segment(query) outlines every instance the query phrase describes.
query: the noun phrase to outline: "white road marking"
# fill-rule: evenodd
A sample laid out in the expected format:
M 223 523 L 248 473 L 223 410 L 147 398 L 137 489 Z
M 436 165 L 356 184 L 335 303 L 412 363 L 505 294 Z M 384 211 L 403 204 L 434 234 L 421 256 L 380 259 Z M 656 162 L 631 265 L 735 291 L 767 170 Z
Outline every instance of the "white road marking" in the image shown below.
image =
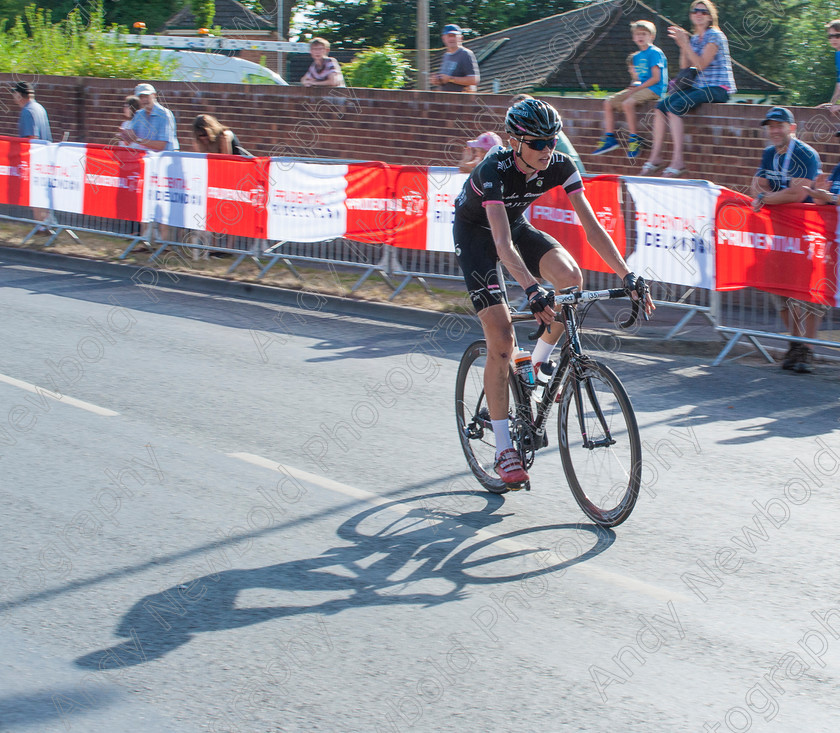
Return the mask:
M 48 398 L 71 406 L 76 407 L 101 416 L 116 416 L 120 414 L 107 408 L 101 407 L 88 402 L 65 395 L 51 391 L 47 389 L 15 378 L 0 374 L 0 381 L 15 387 L 37 394 L 43 398 Z
M 371 492 L 344 484 L 325 477 L 310 473 L 251 453 L 238 452 L 227 455 L 260 467 L 275 471 L 281 470 L 296 479 L 307 482 L 331 491 L 342 494 L 375 506 L 382 506 L 394 512 L 404 515 L 410 510 L 395 499 L 385 499 Z M 578 563 L 573 566 L 574 570 L 632 591 L 639 592 L 659 600 L 670 601 L 691 601 L 690 597 L 678 591 L 667 589 L 586 563 Z M 510 538 L 503 538 L 496 534 L 485 529 L 463 529 L 464 534 L 482 540 L 490 540 L 498 547 L 516 552 L 535 551 L 534 547 Z

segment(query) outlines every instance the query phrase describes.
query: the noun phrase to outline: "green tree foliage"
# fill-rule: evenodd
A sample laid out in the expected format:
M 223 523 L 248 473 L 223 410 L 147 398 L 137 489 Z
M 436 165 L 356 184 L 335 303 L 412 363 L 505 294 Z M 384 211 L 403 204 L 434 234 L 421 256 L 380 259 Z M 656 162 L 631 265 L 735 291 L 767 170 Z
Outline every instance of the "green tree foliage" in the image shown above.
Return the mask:
M 143 53 L 119 43 L 106 34 L 101 5 L 95 2 L 88 15 L 76 8 L 62 21 L 53 24 L 51 12 L 33 5 L 26 6 L 23 17 L 18 17 L 12 26 L 0 29 L 0 72 L 30 75 L 35 74 L 116 78 L 145 78 L 166 79 L 172 75 L 172 64 L 160 61 L 156 54 Z
M 134 22 L 145 22 L 148 33 L 154 33 L 160 31 L 165 23 L 181 9 L 185 6 L 187 0 L 104 0 L 103 5 L 104 20 L 106 24 L 117 24 L 131 28 Z M 86 5 L 76 0 L 39 0 L 38 5 L 52 11 L 52 18 L 64 18 L 74 9 L 86 13 Z M 13 15 L 4 16 L 0 12 L 0 17 L 14 17 Z M 12 0 L 0 0 L 0 2 L 12 2 Z
M 341 68 L 348 86 L 357 87 L 393 89 L 402 88 L 406 83 L 410 65 L 401 51 L 394 44 L 387 43 L 381 47 L 367 49 L 356 55 L 352 61 Z
M 300 11 L 305 11 L 308 19 L 299 29 L 304 36 L 324 36 L 332 42 L 353 46 L 380 46 L 392 39 L 401 46 L 416 49 L 416 3 L 402 0 L 300 0 L 295 7 Z M 515 0 L 429 0 L 430 42 L 432 46 L 441 46 L 439 32 L 448 23 L 457 23 L 465 29 L 465 37 L 473 37 L 525 23 L 579 7 L 573 0 L 545 0 L 539 3 Z
M 215 4 L 214 0 L 190 0 L 191 8 L 192 13 L 196 20 L 196 28 L 211 28 L 215 14 Z

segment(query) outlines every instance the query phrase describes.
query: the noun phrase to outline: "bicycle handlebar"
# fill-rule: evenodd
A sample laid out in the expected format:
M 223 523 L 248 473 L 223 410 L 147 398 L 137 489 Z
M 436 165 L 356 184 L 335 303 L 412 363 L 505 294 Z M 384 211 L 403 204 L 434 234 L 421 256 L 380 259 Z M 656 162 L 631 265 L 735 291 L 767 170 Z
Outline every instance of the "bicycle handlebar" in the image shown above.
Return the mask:
M 601 300 L 629 297 L 628 291 L 624 287 L 597 291 L 576 291 L 568 293 L 555 293 L 555 304 L 566 305 L 572 305 L 582 302 L 590 302 Z M 649 316 L 640 307 L 641 300 L 631 300 L 631 313 L 627 320 L 618 324 L 623 329 L 629 328 L 636 323 L 639 317 L 640 310 L 645 320 L 649 320 Z M 529 340 L 537 340 L 546 330 L 546 324 L 541 324 L 537 330 L 528 334 Z M 529 320 L 534 314 L 518 312 L 512 314 L 512 320 L 517 321 Z M 559 314 L 555 314 L 555 322 L 558 321 Z

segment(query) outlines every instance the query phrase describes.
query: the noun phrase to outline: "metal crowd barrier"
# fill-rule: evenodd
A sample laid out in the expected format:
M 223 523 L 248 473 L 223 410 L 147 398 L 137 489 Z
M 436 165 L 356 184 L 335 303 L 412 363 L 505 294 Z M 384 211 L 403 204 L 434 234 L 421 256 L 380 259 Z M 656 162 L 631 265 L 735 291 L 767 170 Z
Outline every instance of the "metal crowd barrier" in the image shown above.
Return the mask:
M 153 250 L 149 261 L 155 262 L 168 247 L 191 249 L 196 257 L 200 252 L 226 253 L 235 256 L 227 274 L 234 272 L 244 260 L 250 259 L 260 267 L 258 278 L 262 278 L 275 264 L 282 264 L 299 279 L 304 279 L 296 265 L 307 264 L 362 271 L 350 292 L 355 292 L 373 275 L 380 277 L 392 290 L 389 300 L 396 299 L 415 280 L 430 294 L 434 294 L 427 281 L 434 280 L 462 283 L 462 276 L 454 253 L 448 252 L 398 249 L 387 245 L 358 243 L 343 238 L 317 243 L 303 243 L 259 240 L 166 227 L 174 236 L 160 237 L 159 226 L 52 211 L 45 222 L 32 219 L 30 208 L 0 205 L 0 219 L 31 224 L 33 228 L 24 239 L 24 243 L 31 241 L 37 228 L 44 226 L 50 231 L 44 246 L 50 246 L 62 232 L 81 242 L 79 234 L 90 233 L 117 237 L 130 240 L 120 258 L 124 258 L 141 243 Z M 745 341 L 769 361 L 774 360 L 763 341 L 801 341 L 818 347 L 839 348 L 838 308 L 829 308 L 821 323 L 820 332 L 824 339 L 795 339 L 785 333 L 773 296 L 752 288 L 728 292 L 721 292 L 657 282 L 652 293 L 657 306 L 684 311 L 665 339 L 673 339 L 687 328 L 692 320 L 699 316 L 709 321 L 722 338 L 722 349 L 712 365 L 719 365 L 729 358 L 741 358 L 746 352 L 730 357 L 735 346 Z M 586 288 L 614 287 L 617 279 L 612 274 L 587 271 L 585 275 Z M 622 203 L 627 229 L 628 253 L 636 246 L 632 214 L 626 195 Z

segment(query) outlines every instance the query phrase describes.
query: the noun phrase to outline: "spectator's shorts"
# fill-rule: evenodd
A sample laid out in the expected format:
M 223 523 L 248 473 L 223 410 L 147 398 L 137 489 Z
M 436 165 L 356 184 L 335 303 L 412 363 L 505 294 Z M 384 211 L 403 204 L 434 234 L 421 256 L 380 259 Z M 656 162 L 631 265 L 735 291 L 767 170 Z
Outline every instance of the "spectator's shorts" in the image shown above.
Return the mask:
M 636 87 L 631 87 L 615 94 L 607 98 L 607 100 L 615 110 L 621 110 L 624 100 L 631 99 L 636 105 L 648 102 L 656 102 L 660 101 L 661 97 L 653 92 L 648 88 L 642 89 L 635 91 Z
M 476 312 L 503 302 L 496 267 L 498 258 L 492 234 L 489 228 L 461 221 L 456 217 L 453 231 L 456 255 L 464 276 L 466 286 Z M 523 218 L 519 218 L 510 225 L 513 243 L 528 269 L 535 277 L 540 278 L 539 262 L 545 254 L 555 248 L 562 249 L 560 243 L 549 235 L 536 229 Z
M 708 86 L 710 87 L 694 88 L 687 91 L 679 91 L 671 94 L 660 101 L 656 108 L 665 113 L 671 113 L 678 116 L 682 116 L 704 103 L 723 103 L 729 99 L 729 93 L 725 88 L 717 86 Z

